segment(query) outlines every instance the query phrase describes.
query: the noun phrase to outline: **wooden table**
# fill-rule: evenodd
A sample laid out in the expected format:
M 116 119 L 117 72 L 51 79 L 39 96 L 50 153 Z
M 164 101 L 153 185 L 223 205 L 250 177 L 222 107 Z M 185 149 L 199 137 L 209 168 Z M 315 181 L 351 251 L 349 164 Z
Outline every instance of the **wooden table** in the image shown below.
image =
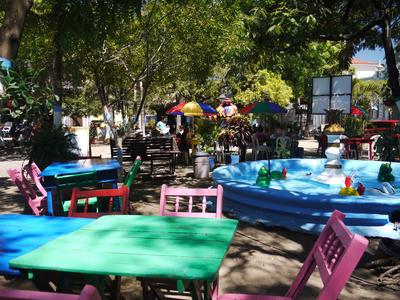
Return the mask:
M 56 188 L 55 177 L 57 175 L 65 175 L 96 171 L 97 175 L 97 179 L 99 183 L 112 183 L 117 184 L 118 180 L 118 170 L 122 167 L 116 159 L 83 159 L 79 160 L 66 162 L 59 162 L 53 163 L 43 170 L 39 175 L 39 176 L 43 177 L 43 185 L 47 192 L 48 215 L 54 215 L 54 212 L 52 198 L 52 191 Z
M 345 144 L 346 157 L 348 158 L 348 155 L 350 151 L 350 145 L 355 145 L 356 153 L 356 159 L 358 160 L 359 157 L 358 152 L 358 146 L 362 144 L 368 144 L 369 146 L 369 160 L 372 160 L 373 156 L 372 147 L 373 140 L 369 138 L 349 138 L 345 139 L 341 139 L 340 142 Z
M 20 275 L 20 271 L 9 267 L 9 260 L 29 252 L 54 239 L 77 229 L 92 222 L 92 219 L 71 218 L 61 217 L 55 217 L 24 215 L 16 215 L 0 215 L 0 275 L 7 275 L 16 276 Z
M 239 221 L 227 219 L 183 218 L 158 216 L 117 215 L 119 216 L 105 216 L 69 234 L 56 239 L 31 252 L 10 261 L 10 267 L 28 270 L 54 270 L 87 274 L 125 276 L 149 278 L 165 278 L 189 281 L 193 283 L 201 281 L 211 283 L 216 279 L 221 264 L 227 252 Z
M 157 151 L 159 150 L 151 151 L 149 149 L 147 153 L 150 157 L 150 175 L 154 175 L 154 161 L 158 160 L 159 159 L 165 160 L 166 156 L 168 158 L 169 156 L 169 173 L 166 174 L 170 174 L 174 175 L 175 174 L 176 160 L 176 156 L 181 153 L 179 150 L 173 150 Z

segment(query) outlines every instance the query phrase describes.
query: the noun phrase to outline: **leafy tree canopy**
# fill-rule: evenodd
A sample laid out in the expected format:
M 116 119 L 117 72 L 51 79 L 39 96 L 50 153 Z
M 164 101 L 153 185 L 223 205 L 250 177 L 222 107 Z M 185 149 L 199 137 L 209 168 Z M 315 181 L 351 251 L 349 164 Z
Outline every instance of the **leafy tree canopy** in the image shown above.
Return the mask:
M 287 106 L 290 100 L 293 96 L 292 88 L 286 84 L 284 80 L 282 80 L 281 76 L 268 71 L 269 70 L 260 70 L 253 76 L 249 76 L 247 80 L 249 87 L 242 91 L 237 94 L 236 98 L 246 103 L 257 101 L 261 101 L 268 100 L 279 104 L 283 106 Z

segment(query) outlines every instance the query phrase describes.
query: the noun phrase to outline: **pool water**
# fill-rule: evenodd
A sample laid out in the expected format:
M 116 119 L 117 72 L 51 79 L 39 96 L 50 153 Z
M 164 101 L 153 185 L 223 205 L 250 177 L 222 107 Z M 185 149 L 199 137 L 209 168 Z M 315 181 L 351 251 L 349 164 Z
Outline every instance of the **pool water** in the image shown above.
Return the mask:
M 312 180 L 317 174 L 313 174 L 311 171 L 299 170 L 294 170 L 292 169 L 285 179 L 273 179 L 268 188 L 285 191 L 298 192 L 302 192 L 306 191 L 310 194 L 316 195 L 321 194 L 337 195 L 340 189 L 339 187 L 331 186 Z M 352 186 L 357 189 L 358 183 L 362 183 L 366 189 L 381 189 L 381 182 L 377 181 L 377 173 L 364 173 L 358 175 L 356 174 L 353 178 Z M 249 185 L 256 185 L 256 181 L 257 175 L 251 174 L 244 174 L 243 176 L 235 178 L 238 180 Z M 398 186 L 393 186 L 396 190 L 396 194 L 398 194 Z M 353 172 L 349 172 L 350 175 Z M 344 188 L 344 181 L 343 186 Z
M 311 180 L 324 171 L 325 159 L 281 159 L 279 160 L 271 160 L 271 171 L 287 169 L 287 179 L 272 180 L 269 187 L 260 187 L 255 184 L 259 169 L 263 166 L 268 167 L 268 161 L 258 161 L 246 162 L 217 168 L 213 173 L 213 178 L 216 183 L 222 185 L 224 189 L 224 209 L 237 215 L 240 219 L 250 222 L 261 222 L 267 225 L 276 226 L 282 226 L 294 230 L 307 231 L 315 233 L 320 232 L 333 210 L 337 209 L 346 214 L 345 222 L 353 231 L 366 236 L 377 236 L 395 238 L 400 238 L 400 234 L 394 230 L 393 224 L 389 222 L 388 217 L 391 212 L 400 208 L 400 163 L 392 163 L 393 175 L 397 177 L 393 185 L 396 192 L 392 195 L 380 193 L 377 189 L 382 189 L 382 183 L 377 180 L 378 173 L 382 162 L 374 161 L 345 160 L 341 161 L 344 174 L 348 176 L 354 174 L 353 188 L 357 188 L 360 181 L 367 190 L 364 196 L 339 196 L 340 187 L 333 187 Z

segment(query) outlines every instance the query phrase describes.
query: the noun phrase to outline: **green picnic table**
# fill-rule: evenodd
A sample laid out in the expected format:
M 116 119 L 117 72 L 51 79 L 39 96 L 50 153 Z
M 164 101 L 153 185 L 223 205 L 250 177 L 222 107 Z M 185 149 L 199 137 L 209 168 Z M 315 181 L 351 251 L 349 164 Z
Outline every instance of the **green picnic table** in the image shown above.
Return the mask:
M 100 275 L 126 276 L 148 278 L 176 279 L 180 281 L 201 282 L 212 283 L 218 275 L 218 271 L 227 252 L 239 221 L 228 219 L 187 218 L 158 216 L 118 215 L 116 216 L 105 216 L 71 233 L 58 238 L 45 244 L 37 249 L 10 261 L 10 267 L 29 271 L 38 270 L 47 270 Z

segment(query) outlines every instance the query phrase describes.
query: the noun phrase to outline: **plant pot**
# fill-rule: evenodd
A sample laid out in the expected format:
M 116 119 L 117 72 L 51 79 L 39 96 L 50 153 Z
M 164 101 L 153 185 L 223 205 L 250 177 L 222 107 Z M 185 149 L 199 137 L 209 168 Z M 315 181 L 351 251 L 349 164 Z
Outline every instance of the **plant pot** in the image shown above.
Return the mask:
M 225 159 L 225 164 L 235 164 L 239 163 L 240 159 L 240 155 L 238 154 L 226 154 Z
M 236 164 L 240 162 L 240 155 L 238 154 L 231 154 L 231 164 Z
M 202 152 L 196 152 L 194 156 L 193 164 L 194 168 L 194 178 L 209 178 L 210 167 L 209 162 L 209 157 L 208 153 Z
M 216 165 L 215 160 L 216 162 L 216 157 L 214 156 L 209 156 L 209 160 L 210 170 L 213 170 L 214 169 Z

